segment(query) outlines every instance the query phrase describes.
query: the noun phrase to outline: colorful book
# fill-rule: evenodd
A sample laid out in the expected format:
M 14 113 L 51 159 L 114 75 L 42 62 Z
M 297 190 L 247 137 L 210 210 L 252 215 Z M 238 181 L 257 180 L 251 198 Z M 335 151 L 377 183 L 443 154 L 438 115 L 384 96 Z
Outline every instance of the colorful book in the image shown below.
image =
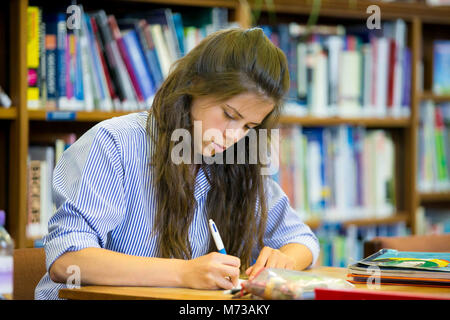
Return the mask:
M 29 109 L 37 109 L 40 107 L 39 78 L 38 70 L 40 61 L 40 32 L 41 12 L 38 7 L 30 6 L 27 9 L 27 29 L 28 33 L 27 40 L 27 60 L 28 76 L 27 85 L 28 83 L 27 92 L 27 105 Z

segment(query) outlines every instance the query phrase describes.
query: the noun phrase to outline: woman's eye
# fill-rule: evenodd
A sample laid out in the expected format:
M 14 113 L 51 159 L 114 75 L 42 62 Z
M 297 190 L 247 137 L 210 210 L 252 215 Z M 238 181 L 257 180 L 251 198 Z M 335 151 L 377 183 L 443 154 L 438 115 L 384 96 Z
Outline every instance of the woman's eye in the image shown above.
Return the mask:
M 231 119 L 234 119 L 232 116 L 225 111 L 224 110 L 224 114 L 227 118 Z

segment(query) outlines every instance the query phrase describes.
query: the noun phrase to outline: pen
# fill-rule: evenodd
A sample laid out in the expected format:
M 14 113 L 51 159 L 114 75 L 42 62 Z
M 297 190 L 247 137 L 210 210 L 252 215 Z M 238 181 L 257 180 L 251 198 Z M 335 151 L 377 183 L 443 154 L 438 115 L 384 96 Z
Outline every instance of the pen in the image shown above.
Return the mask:
M 218 230 L 213 220 L 211 219 L 209 219 L 209 226 L 218 251 L 219 252 L 223 254 L 227 254 L 223 244 L 223 242 L 221 238 Z

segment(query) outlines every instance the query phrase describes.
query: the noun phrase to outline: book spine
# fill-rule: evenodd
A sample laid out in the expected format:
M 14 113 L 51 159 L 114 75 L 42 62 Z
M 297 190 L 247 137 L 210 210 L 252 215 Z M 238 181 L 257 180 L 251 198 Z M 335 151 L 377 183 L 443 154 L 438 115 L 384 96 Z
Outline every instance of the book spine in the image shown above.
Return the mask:
M 36 160 L 30 160 L 28 168 L 29 168 L 28 175 L 29 179 L 28 190 L 28 210 L 27 233 L 27 237 L 32 239 L 36 238 L 40 236 L 41 200 L 41 162 Z
M 74 95 L 76 100 L 81 102 L 86 103 L 85 98 L 84 90 L 83 69 L 83 63 L 82 59 L 81 44 L 79 32 L 75 32 L 73 40 L 75 62 L 74 60 L 75 68 L 74 72 L 75 77 L 74 82 Z
M 46 78 L 47 98 L 47 102 L 46 109 L 56 110 L 56 100 L 58 96 L 57 90 L 56 61 L 56 33 L 52 33 L 50 28 L 46 35 L 46 40 L 45 44 L 46 48 Z M 48 26 L 52 26 L 52 23 L 49 23 Z
M 58 94 L 57 101 L 57 105 L 59 109 L 63 109 L 67 108 L 67 103 L 66 72 L 66 57 L 65 57 L 67 49 L 66 46 L 66 41 L 67 31 L 66 27 L 65 14 L 57 14 L 56 18 L 57 34 L 57 63 L 56 67 L 57 77 L 57 88 Z
M 38 71 L 39 65 L 40 43 L 39 39 L 40 27 L 40 18 L 41 16 L 39 8 L 31 6 L 27 8 L 27 29 L 28 33 L 27 42 L 27 66 L 28 70 L 27 83 L 28 84 L 27 91 L 27 104 L 28 108 L 33 109 L 39 109 L 39 82 Z
M 112 100 L 115 107 L 117 107 L 118 99 L 116 94 L 114 85 L 112 81 L 104 55 L 105 51 L 99 34 L 98 27 L 95 18 L 91 15 L 90 19 L 93 35 L 93 41 L 96 49 L 97 55 L 101 63 L 100 69 L 102 77 L 103 83 L 106 84 L 106 95 L 108 100 L 107 106 L 111 111 L 110 107 L 112 107 L 110 100 Z
M 155 88 L 158 88 L 162 83 L 164 79 L 163 79 L 160 67 L 160 64 L 158 60 L 155 47 L 150 32 L 147 28 L 148 23 L 144 20 L 140 20 L 138 25 L 137 30 L 139 37 L 140 42 L 143 49 L 144 53 L 150 73 L 154 82 Z
M 140 104 L 144 102 L 143 94 L 140 89 L 136 78 L 136 74 L 134 72 L 129 55 L 127 51 L 126 46 L 116 20 L 114 16 L 108 16 L 108 22 L 112 32 L 113 37 L 116 42 L 123 61 L 128 74 L 131 80 L 132 85 L 135 93 Z
M 389 113 L 390 114 L 392 114 L 394 105 L 394 82 L 395 76 L 396 54 L 396 44 L 394 40 L 390 38 L 389 43 L 390 48 L 389 52 L 389 56 L 388 77 L 388 81 L 387 88 L 388 86 L 387 99 L 387 105 Z
M 67 33 L 66 36 L 65 40 L 66 44 L 65 43 L 66 48 L 64 57 L 66 69 L 65 76 L 66 95 L 68 100 L 70 101 L 73 99 L 74 93 L 73 82 L 74 66 L 73 55 L 74 51 L 73 44 L 73 34 L 71 34 Z
M 140 47 L 136 32 L 133 30 L 129 30 L 123 37 L 124 42 L 125 46 L 130 58 L 131 66 L 136 77 L 137 82 L 143 97 L 147 104 L 150 106 L 156 91 L 154 84 L 148 71 L 142 51 Z

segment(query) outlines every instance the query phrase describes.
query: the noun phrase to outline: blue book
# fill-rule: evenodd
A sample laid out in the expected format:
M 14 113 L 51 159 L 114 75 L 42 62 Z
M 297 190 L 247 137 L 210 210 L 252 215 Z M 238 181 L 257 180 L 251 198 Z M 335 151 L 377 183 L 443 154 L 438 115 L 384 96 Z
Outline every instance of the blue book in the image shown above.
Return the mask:
M 450 40 L 439 40 L 434 42 L 433 49 L 433 92 L 436 94 L 446 95 L 450 94 Z
M 79 36 L 75 33 L 76 37 L 76 61 L 75 76 L 74 95 L 77 100 L 82 101 L 84 100 L 83 81 L 82 63 L 81 60 L 81 49 Z
M 57 19 L 56 14 L 52 13 L 48 13 L 44 15 L 44 20 L 46 27 L 46 35 L 45 48 L 46 56 L 45 60 L 46 68 L 46 77 L 47 99 L 47 103 L 48 107 L 52 108 L 56 108 L 56 105 L 58 96 L 57 73 Z
M 187 53 L 185 53 L 184 42 L 184 29 L 182 19 L 182 15 L 179 13 L 172 13 L 173 21 L 177 38 L 181 56 L 183 56 Z
M 324 145 L 324 139 L 323 128 L 302 128 L 303 133 L 306 137 L 308 144 L 311 142 L 317 142 L 320 147 L 320 175 L 321 195 L 321 199 L 319 203 L 311 204 L 313 207 L 313 211 L 321 211 L 325 209 L 326 201 L 324 195 L 324 189 L 326 186 L 325 178 L 326 179 L 325 167 L 326 157 Z
M 129 55 L 133 69 L 136 73 L 139 87 L 140 88 L 145 100 L 148 101 L 153 98 L 156 92 L 155 85 L 153 82 L 146 64 L 144 55 L 140 45 L 139 40 L 135 31 L 133 30 L 128 30 L 122 37 Z
M 102 64 L 97 54 L 95 42 L 91 23 L 89 15 L 86 14 L 84 15 L 87 28 L 87 33 L 89 44 L 91 58 L 93 62 L 94 72 L 93 71 L 94 77 L 94 81 L 96 82 L 96 86 L 98 90 L 98 98 L 103 101 L 106 97 L 105 86 L 107 85 L 103 82 L 101 74 L 103 72 L 101 68 L 102 68 Z
M 57 81 L 57 87 L 58 97 L 67 97 L 66 90 L 66 71 L 67 73 L 66 66 L 65 56 L 66 48 L 66 37 L 67 33 L 66 24 L 66 15 L 63 13 L 56 14 L 57 38 L 57 48 L 56 52 L 57 64 L 56 68 L 57 72 L 56 71 Z

